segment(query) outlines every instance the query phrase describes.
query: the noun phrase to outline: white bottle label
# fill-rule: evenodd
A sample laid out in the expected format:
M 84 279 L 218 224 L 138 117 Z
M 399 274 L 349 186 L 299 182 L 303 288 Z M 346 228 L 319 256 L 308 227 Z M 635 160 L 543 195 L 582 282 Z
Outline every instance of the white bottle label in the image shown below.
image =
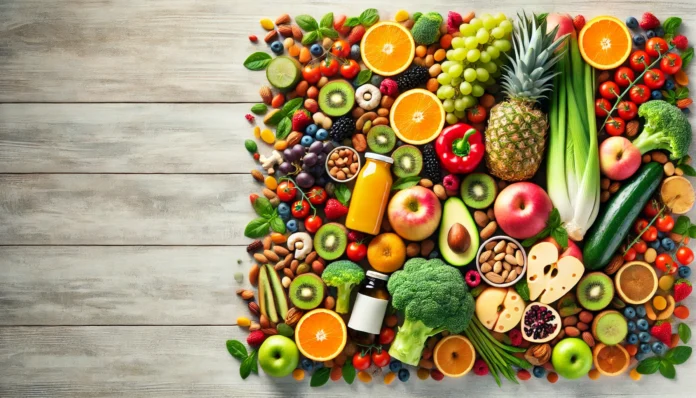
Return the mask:
M 369 296 L 358 293 L 356 299 L 348 325 L 351 329 L 377 335 L 380 333 L 384 317 L 388 304 L 388 300 L 374 298 Z

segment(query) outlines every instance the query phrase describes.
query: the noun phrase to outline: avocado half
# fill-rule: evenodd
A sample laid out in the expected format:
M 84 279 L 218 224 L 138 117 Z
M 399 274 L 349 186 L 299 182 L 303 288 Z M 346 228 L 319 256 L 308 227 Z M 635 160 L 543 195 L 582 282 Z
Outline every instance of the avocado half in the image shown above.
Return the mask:
M 454 197 L 450 197 L 444 204 L 440 227 L 439 238 L 439 247 L 441 255 L 450 265 L 457 266 L 464 266 L 474 261 L 480 244 L 479 235 L 476 225 L 472 216 L 464 203 L 461 199 Z M 462 253 L 457 253 L 450 248 L 447 241 L 449 231 L 454 223 L 462 224 L 469 233 L 471 239 L 471 243 L 468 249 Z

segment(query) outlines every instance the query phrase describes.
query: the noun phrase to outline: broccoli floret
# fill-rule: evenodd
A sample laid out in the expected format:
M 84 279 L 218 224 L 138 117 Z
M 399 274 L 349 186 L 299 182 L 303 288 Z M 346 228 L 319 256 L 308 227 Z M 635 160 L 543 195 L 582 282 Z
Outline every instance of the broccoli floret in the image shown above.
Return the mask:
M 333 262 L 326 267 L 322 274 L 322 278 L 327 285 L 338 288 L 337 296 L 336 311 L 338 313 L 345 314 L 349 312 L 350 304 L 350 296 L 353 288 L 359 284 L 365 277 L 365 271 L 357 264 L 351 261 L 344 260 Z
M 412 28 L 411 32 L 417 44 L 428 45 L 435 43 L 440 38 L 440 29 L 443 19 L 439 13 L 435 12 L 429 12 L 422 15 L 417 19 Z
M 452 333 L 460 333 L 467 327 L 474 311 L 474 300 L 468 289 L 460 272 L 438 259 L 429 260 L 422 258 L 415 258 L 406 262 L 403 269 L 392 274 L 388 282 L 388 290 L 391 294 L 393 307 L 405 314 L 405 321 L 398 331 L 389 351 L 391 356 L 403 362 L 414 366 L 418 364 L 427 338 L 446 330 Z
M 641 154 L 654 150 L 660 149 L 670 151 L 672 160 L 681 158 L 687 154 L 691 142 L 692 136 L 691 126 L 687 118 L 681 110 L 675 106 L 661 100 L 655 100 L 644 103 L 639 107 L 638 114 L 646 120 L 642 132 L 632 143 L 640 150 Z

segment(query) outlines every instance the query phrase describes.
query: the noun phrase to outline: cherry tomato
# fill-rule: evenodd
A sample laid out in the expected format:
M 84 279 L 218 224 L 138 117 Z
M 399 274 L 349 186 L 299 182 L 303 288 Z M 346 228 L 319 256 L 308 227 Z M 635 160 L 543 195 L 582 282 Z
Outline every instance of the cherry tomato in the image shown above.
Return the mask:
M 620 87 L 625 88 L 627 87 L 634 81 L 635 77 L 634 71 L 628 67 L 622 66 L 615 71 L 614 80 Z
M 642 235 L 641 237 L 644 241 L 649 242 L 655 241 L 657 239 L 658 233 L 657 229 L 653 226 L 650 226 Z
M 659 210 L 659 205 L 655 200 L 651 200 L 645 207 L 644 210 L 644 214 L 648 217 L 652 218 L 656 216 L 658 213 L 660 209 Z
M 469 123 L 481 123 L 485 121 L 487 114 L 486 110 L 482 105 L 477 105 L 468 109 L 467 109 L 466 113 L 467 119 Z
M 655 264 L 656 268 L 657 268 L 663 272 L 666 272 L 672 274 L 678 269 L 673 262 L 672 257 L 667 253 L 661 253 L 656 257 Z
M 645 47 L 645 50 L 649 56 L 657 57 L 661 54 L 665 53 L 668 49 L 668 45 L 666 41 L 662 38 L 658 37 L 654 37 L 647 40 Z
M 686 247 L 680 247 L 677 252 L 676 254 L 677 260 L 680 264 L 685 265 L 689 265 L 694 259 L 694 254 L 692 250 L 690 248 Z
M 647 221 L 643 219 L 639 219 L 634 225 L 634 230 L 636 234 L 640 234 L 648 225 L 648 221 Z
M 334 56 L 341 58 L 346 58 L 350 55 L 350 51 L 351 45 L 347 42 L 341 39 L 334 41 L 330 51 Z
M 632 247 L 625 252 L 624 256 L 623 256 L 625 261 L 629 262 L 635 260 L 637 254 L 636 250 Z
M 288 181 L 284 180 L 277 185 L 276 193 L 281 201 L 288 202 L 294 200 L 297 192 L 297 189 L 295 185 L 292 181 Z
M 639 240 L 636 244 L 634 244 L 632 248 L 639 254 L 644 254 L 647 250 L 647 244 L 643 240 Z
M 310 203 L 314 205 L 318 205 L 322 204 L 326 202 L 328 198 L 327 193 L 324 188 L 317 186 L 311 188 L 307 194 Z
M 621 93 L 619 86 L 615 82 L 611 81 L 606 81 L 601 84 L 599 88 L 599 92 L 602 97 L 608 100 L 612 100 L 617 98 Z
M 314 63 L 310 63 L 303 68 L 302 73 L 304 79 L 310 84 L 314 84 L 318 82 L 322 76 L 319 66 Z
M 649 87 L 650 89 L 655 90 L 661 89 L 665 82 L 665 74 L 659 69 L 652 69 L 645 73 L 643 78 L 645 85 Z
M 614 136 L 618 136 L 623 134 L 625 130 L 626 124 L 624 120 L 618 117 L 610 117 L 607 121 L 605 128 L 608 134 Z
M 351 242 L 346 249 L 346 253 L 348 257 L 351 261 L 358 262 L 362 260 L 366 257 L 367 251 L 367 247 L 364 243 L 356 242 Z
M 370 367 L 371 363 L 370 356 L 368 355 L 363 355 L 362 352 L 356 352 L 353 357 L 352 362 L 353 365 L 356 370 L 361 371 L 366 369 Z
M 394 340 L 395 334 L 394 329 L 393 329 L 389 327 L 383 327 L 380 332 L 379 337 L 379 343 L 382 344 L 389 344 Z
M 637 104 L 641 104 L 648 101 L 650 98 L 651 93 L 650 89 L 646 86 L 641 84 L 637 84 L 631 88 L 629 92 L 629 96 L 632 101 Z
M 634 52 L 633 52 L 629 58 L 629 64 L 631 68 L 636 72 L 642 72 L 651 64 L 651 60 L 649 55 L 645 51 L 639 50 Z
M 675 223 L 673 218 L 669 215 L 662 215 L 661 217 L 657 218 L 656 223 L 655 223 L 658 230 L 658 231 L 665 232 L 670 232 L 674 227 Z
M 293 203 L 291 207 L 291 212 L 294 218 L 302 219 L 308 216 L 310 211 L 310 207 L 309 203 L 305 200 L 298 200 Z
M 383 349 L 382 350 L 374 351 L 372 354 L 372 360 L 375 365 L 379 367 L 383 367 L 388 366 L 391 358 L 387 351 L 388 350 Z
M 612 107 L 611 103 L 606 99 L 604 98 L 597 98 L 595 102 L 595 112 L 597 117 L 606 117 L 611 109 Z
M 341 76 L 347 79 L 352 79 L 357 76 L 360 71 L 360 66 L 355 60 L 351 59 L 341 65 L 340 70 Z
M 327 58 L 320 63 L 320 68 L 321 74 L 327 77 L 331 77 L 337 74 L 339 71 L 340 66 L 338 60 L 335 58 L 329 57 L 325 57 Z
M 661 59 L 660 64 L 660 68 L 665 74 L 672 75 L 676 73 L 681 69 L 682 65 L 682 58 L 678 54 L 672 53 L 668 53 Z
M 621 101 L 617 107 L 618 114 L 622 119 L 627 120 L 632 120 L 636 118 L 638 109 L 636 104 L 632 102 L 628 101 Z
M 315 233 L 322 226 L 323 222 L 320 216 L 313 215 L 308 217 L 304 220 L 305 229 L 310 233 Z

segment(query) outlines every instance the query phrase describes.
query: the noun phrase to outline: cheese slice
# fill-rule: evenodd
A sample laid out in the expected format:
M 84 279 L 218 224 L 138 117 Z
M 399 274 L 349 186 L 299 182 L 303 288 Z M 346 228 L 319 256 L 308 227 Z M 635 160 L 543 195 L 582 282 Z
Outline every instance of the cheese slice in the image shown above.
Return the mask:
M 477 317 L 486 328 L 502 333 L 506 332 L 514 328 L 521 320 L 525 303 L 513 288 L 505 288 L 489 287 L 479 294 L 476 300 L 475 311 Z
M 530 251 L 528 255 L 527 280 L 530 294 L 530 300 L 537 300 L 545 304 L 549 304 L 554 302 L 570 291 L 580 280 L 585 270 L 584 265 L 577 258 L 570 256 L 563 257 L 559 261 L 559 254 L 556 246 L 548 242 L 543 242 L 535 245 Z

